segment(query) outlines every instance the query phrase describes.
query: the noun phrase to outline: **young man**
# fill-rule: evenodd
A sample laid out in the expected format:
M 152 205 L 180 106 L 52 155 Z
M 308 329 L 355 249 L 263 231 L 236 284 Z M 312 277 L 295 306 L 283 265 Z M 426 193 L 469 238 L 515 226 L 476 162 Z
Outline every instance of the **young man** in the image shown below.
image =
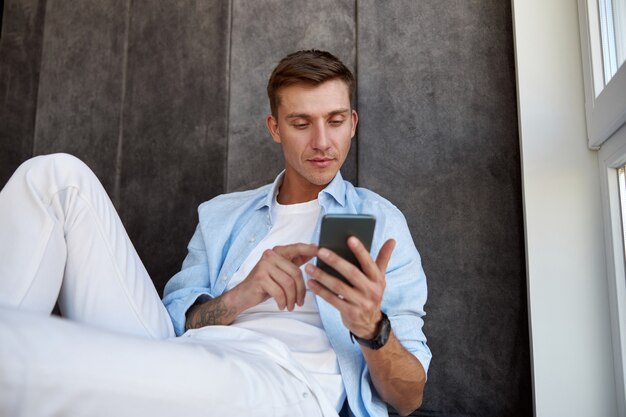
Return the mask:
M 204 411 L 209 415 L 336 415 L 346 400 L 353 416 L 386 416 L 386 401 L 404 415 L 420 406 L 430 355 L 421 327 L 427 286 L 419 257 L 402 214 L 384 198 L 342 180 L 339 170 L 347 155 L 359 119 L 352 105 L 354 78 L 348 69 L 330 53 L 312 50 L 294 53 L 279 62 L 268 83 L 271 112 L 265 120 L 273 140 L 282 146 L 286 168 L 273 183 L 256 190 L 220 196 L 199 206 L 199 222 L 181 271 L 167 283 L 162 304 L 154 301 L 155 291 L 97 180 L 71 157 L 42 158 L 22 165 L 0 195 L 0 214 L 10 221 L 0 221 L 0 251 L 17 252 L 13 266 L 0 266 L 0 305 L 49 312 L 59 290 L 63 315 L 94 326 L 160 339 L 171 337 L 173 330 L 180 338 L 158 343 L 98 331 L 7 309 L 0 321 L 0 336 L 15 341 L 0 350 L 0 363 L 17 354 L 18 345 L 37 364 L 54 370 L 50 373 L 62 382 L 61 398 L 76 395 L 82 388 L 68 385 L 68 369 L 89 382 L 87 407 L 101 403 L 93 384 L 102 388 L 105 381 L 115 381 L 132 394 L 108 393 L 126 405 L 117 411 L 148 402 L 157 414 L 167 415 L 168 407 L 181 411 L 181 402 L 189 415 Z M 329 251 L 316 247 L 321 216 L 327 213 L 368 213 L 378 218 L 372 248 L 374 259 L 356 238 L 347 242 L 361 264 L 361 270 Z M 17 366 L 0 365 L 13 395 L 31 391 L 50 396 L 44 386 L 19 380 L 27 366 L 17 360 Z M 84 364 L 57 357 L 67 350 L 94 360 L 106 348 L 117 352 L 101 359 L 107 365 L 84 371 Z M 316 257 L 338 270 L 351 286 L 321 271 L 311 261 Z M 60 347 L 51 354 L 38 347 L 40 337 L 53 339 Z M 21 403 L 0 393 L 0 409 L 19 408 Z M 124 378 L 114 379 L 110 368 L 125 372 Z M 36 242 L 34 254 L 23 250 Z M 173 380 L 182 393 L 172 393 Z M 38 372 L 37 382 L 50 375 Z M 17 198 L 26 202 L 16 211 Z M 10 244 L 7 236 L 18 236 Z

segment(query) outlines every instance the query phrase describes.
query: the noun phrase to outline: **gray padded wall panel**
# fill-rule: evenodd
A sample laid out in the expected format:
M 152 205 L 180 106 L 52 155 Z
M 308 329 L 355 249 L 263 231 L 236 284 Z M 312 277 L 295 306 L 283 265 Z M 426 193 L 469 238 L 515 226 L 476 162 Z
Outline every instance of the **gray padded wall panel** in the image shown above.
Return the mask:
M 287 7 L 284 1 L 271 0 L 267 1 L 233 0 L 233 13 L 230 82 L 231 88 L 229 122 L 227 191 L 253 188 L 271 182 L 284 165 L 279 145 L 274 143 L 265 126 L 265 117 L 269 110 L 266 88 L 269 75 L 278 62 L 286 53 L 309 48 L 325 49 L 335 54 L 353 69 L 355 62 L 355 13 L 353 1 L 324 0 L 313 2 L 305 0 L 290 1 Z M 342 173 L 348 179 L 356 180 L 356 137 Z
M 196 209 L 201 202 L 223 192 L 226 135 L 227 87 L 227 50 L 229 27 L 228 4 L 220 0 L 204 1 L 178 1 L 174 5 L 158 2 L 133 0 L 129 32 L 127 76 L 120 167 L 121 173 L 119 211 L 141 258 L 149 261 L 146 266 L 159 291 L 171 276 L 178 271 L 198 219 Z
M 438 1 L 394 2 L 392 7 L 379 8 L 375 1 L 361 1 L 358 10 L 359 103 L 360 117 L 359 184 L 383 193 L 405 213 L 422 258 L 429 281 L 429 297 L 425 330 L 434 354 L 422 412 L 435 411 L 447 415 L 517 416 L 531 414 L 529 347 L 526 312 L 520 170 L 510 8 L 507 2 L 456 2 L 453 7 L 445 7 Z
M 124 62 L 125 16 L 126 0 L 89 0 L 77 2 L 50 0 L 47 4 L 35 131 L 34 154 L 44 154 L 63 151 L 79 156 L 94 170 L 109 193 L 113 194 L 115 181 L 115 166 L 118 138 Z
M 341 1 L 217 0 L 205 1 L 87 0 L 79 3 L 66 0 L 10 0 L 6 3 L 0 51 L 0 186 L 16 166 L 33 153 L 70 152 L 85 160 L 105 184 L 159 292 L 170 275 L 178 270 L 197 220 L 196 205 L 216 194 L 258 186 L 271 181 L 282 166 L 282 156 L 265 129 L 264 118 L 269 109 L 265 91 L 268 73 L 284 54 L 298 49 L 314 47 L 331 50 L 355 70 L 358 81 L 359 141 L 354 143 L 343 176 L 386 196 L 405 212 L 430 282 L 425 331 L 434 354 L 422 409 L 414 414 L 426 416 L 531 416 L 530 377 L 518 145 L 510 3 L 492 0 L 457 2 L 419 1 Z
M 46 0 L 8 0 L 4 2 L 2 31 L 0 39 L 0 185 L 2 185 L 22 161 L 32 156 L 38 85 L 44 22 Z

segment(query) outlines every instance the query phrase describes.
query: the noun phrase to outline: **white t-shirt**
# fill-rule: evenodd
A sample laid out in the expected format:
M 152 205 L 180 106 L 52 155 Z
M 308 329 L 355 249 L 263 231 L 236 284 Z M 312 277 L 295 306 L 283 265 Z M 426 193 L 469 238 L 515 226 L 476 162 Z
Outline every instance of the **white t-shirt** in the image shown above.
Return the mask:
M 340 411 L 346 396 L 335 352 L 331 346 L 322 324 L 314 293 L 307 288 L 303 307 L 296 305 L 292 312 L 278 310 L 275 300 L 271 298 L 260 304 L 244 311 L 231 325 L 248 329 L 274 337 L 287 345 L 295 358 L 318 382 L 326 394 L 329 401 Z M 228 291 L 244 280 L 256 264 L 264 251 L 278 245 L 284 245 L 292 243 L 311 243 L 320 208 L 318 200 L 298 204 L 282 205 L 275 200 L 272 209 L 273 226 L 269 233 L 253 250 L 233 276 L 228 285 Z M 301 271 L 306 282 L 308 276 L 304 271 L 304 264 Z

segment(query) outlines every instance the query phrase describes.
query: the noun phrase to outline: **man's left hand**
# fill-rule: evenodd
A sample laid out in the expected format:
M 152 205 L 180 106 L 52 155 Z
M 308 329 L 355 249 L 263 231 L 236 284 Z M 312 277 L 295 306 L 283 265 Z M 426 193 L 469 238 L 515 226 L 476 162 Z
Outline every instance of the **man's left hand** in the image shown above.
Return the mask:
M 310 264 L 306 265 L 306 271 L 311 277 L 308 284 L 312 291 L 339 310 L 345 326 L 355 335 L 363 339 L 370 340 L 374 338 L 381 318 L 381 305 L 386 282 L 385 274 L 390 258 L 395 246 L 395 240 L 388 240 L 382 247 L 375 262 L 358 239 L 351 237 L 347 242 L 359 262 L 362 270 L 327 249 L 319 249 L 317 255 L 322 260 L 344 276 L 351 286 Z M 419 360 L 404 348 L 392 331 L 384 348 L 376 350 L 361 347 L 374 387 L 383 400 L 391 405 L 402 415 L 408 415 L 421 405 L 426 377 L 424 369 Z
M 391 239 L 386 241 L 381 248 L 375 262 L 368 251 L 356 237 L 350 237 L 347 243 L 361 265 L 361 269 L 347 261 L 328 249 L 322 248 L 318 250 L 318 257 L 346 278 L 351 286 L 311 264 L 306 265 L 306 271 L 312 278 L 307 282 L 310 289 L 316 294 L 335 307 L 340 312 L 344 325 L 355 335 L 363 339 L 372 339 L 376 334 L 378 324 L 381 319 L 381 305 L 386 283 L 385 272 L 395 245 L 395 240 Z

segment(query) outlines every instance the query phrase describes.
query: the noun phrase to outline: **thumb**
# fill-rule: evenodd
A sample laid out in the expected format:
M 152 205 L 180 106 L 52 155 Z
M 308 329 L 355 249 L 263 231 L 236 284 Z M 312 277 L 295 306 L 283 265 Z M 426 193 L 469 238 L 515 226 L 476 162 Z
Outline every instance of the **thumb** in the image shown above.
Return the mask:
M 298 266 L 300 266 L 314 257 L 317 253 L 317 245 L 300 243 L 288 245 L 282 246 L 277 246 L 273 248 L 273 251 L 283 257 L 289 260 Z
M 385 242 L 381 248 L 376 260 L 376 263 L 380 271 L 384 274 L 386 270 L 396 243 L 395 239 L 390 239 Z

